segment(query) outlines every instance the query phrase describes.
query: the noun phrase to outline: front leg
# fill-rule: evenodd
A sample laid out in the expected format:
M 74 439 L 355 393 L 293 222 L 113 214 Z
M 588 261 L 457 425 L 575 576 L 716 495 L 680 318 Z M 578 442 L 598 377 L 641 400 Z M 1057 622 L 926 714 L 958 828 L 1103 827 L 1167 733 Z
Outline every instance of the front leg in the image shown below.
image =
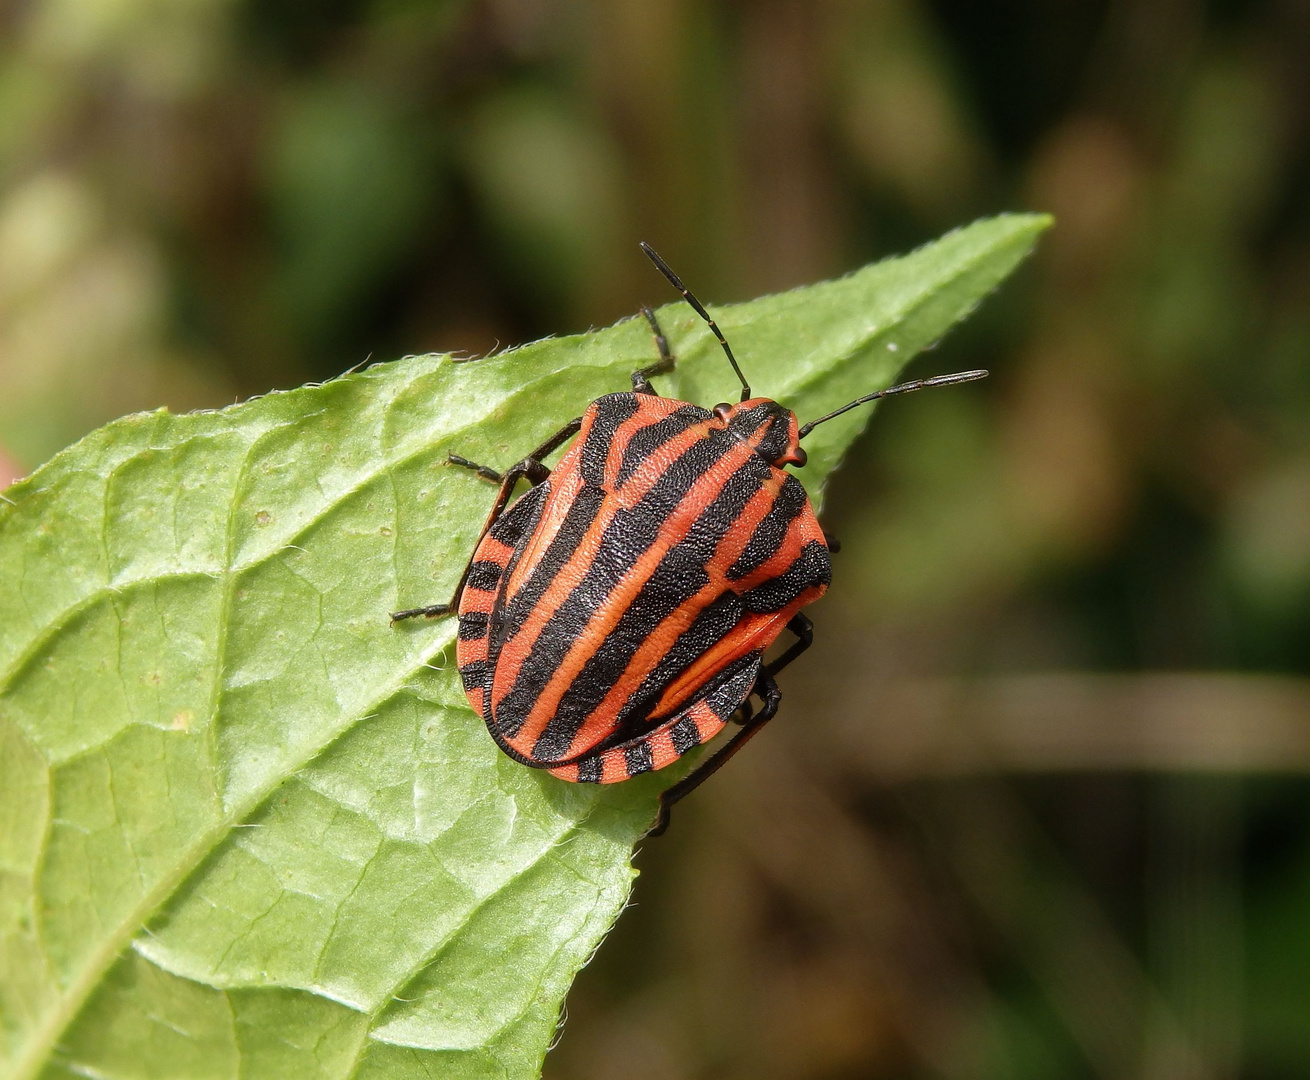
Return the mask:
M 656 363 L 633 372 L 631 376 L 633 392 L 653 396 L 659 396 L 649 381 L 650 377 L 667 374 L 673 371 L 675 366 L 675 359 L 670 351 L 668 342 L 652 310 L 648 307 L 642 307 L 641 312 L 650 326 L 660 359 Z

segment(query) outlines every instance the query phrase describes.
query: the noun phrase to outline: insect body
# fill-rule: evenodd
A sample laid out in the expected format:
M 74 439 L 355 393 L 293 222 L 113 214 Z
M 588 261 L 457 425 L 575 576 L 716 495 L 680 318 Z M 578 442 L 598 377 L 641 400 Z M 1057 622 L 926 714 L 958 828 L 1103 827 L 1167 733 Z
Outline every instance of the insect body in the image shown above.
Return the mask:
M 451 603 L 397 612 L 392 620 L 458 614 L 457 662 L 468 698 L 501 749 L 516 760 L 572 782 L 612 783 L 667 765 L 715 736 L 735 717 L 742 727 L 715 757 L 664 794 L 655 834 L 664 830 L 670 806 L 713 773 L 775 714 L 782 696 L 773 677 L 811 644 L 812 624 L 800 609 L 823 595 L 831 576 L 829 545 L 803 487 L 784 467 L 806 463 L 800 440 L 817 424 L 874 397 L 983 376 L 975 371 L 891 388 L 861 399 L 801 428 L 792 412 L 768 398 L 753 398 L 724 337 L 702 307 L 653 251 L 647 254 L 712 327 L 743 385 L 742 402 L 708 409 L 656 395 L 648 377 L 672 370 L 673 360 L 653 314 L 643 309 L 655 335 L 661 361 L 633 374 L 633 391 L 606 395 L 503 475 L 451 454 L 451 461 L 500 482 L 500 493 Z M 764 653 L 786 628 L 797 638 L 780 658 L 765 664 Z M 541 461 L 575 435 L 577 439 L 552 472 Z M 522 478 L 535 486 L 510 507 L 514 486 Z

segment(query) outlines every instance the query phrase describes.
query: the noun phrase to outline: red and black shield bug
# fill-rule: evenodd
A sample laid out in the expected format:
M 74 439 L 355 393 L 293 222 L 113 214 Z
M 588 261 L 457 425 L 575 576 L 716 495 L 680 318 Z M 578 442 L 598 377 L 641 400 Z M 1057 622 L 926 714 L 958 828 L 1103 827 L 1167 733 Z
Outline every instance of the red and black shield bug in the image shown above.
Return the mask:
M 501 485 L 478 542 L 449 603 L 395 612 L 391 620 L 458 614 L 457 662 L 468 698 L 500 748 L 514 760 L 572 782 L 612 783 L 667 766 L 689 750 L 711 739 L 733 718 L 741 727 L 715 756 L 664 793 L 653 836 L 665 830 L 670 807 L 716 771 L 776 713 L 782 697 L 774 676 L 812 644 L 812 622 L 800 610 L 824 594 L 830 580 L 830 547 L 801 483 L 784 468 L 806 464 L 801 440 L 817 425 L 875 398 L 985 377 L 986 371 L 970 371 L 906 383 L 866 395 L 801 427 L 791 410 L 752 393 L 724 336 L 708 313 L 657 254 L 643 243 L 645 253 L 713 331 L 742 386 L 740 403 L 706 408 L 658 396 L 648 380 L 672 370 L 675 362 L 653 313 L 645 308 L 660 359 L 632 375 L 632 391 L 605 395 L 503 474 L 452 454 L 449 460 Z M 781 656 L 765 664 L 764 653 L 785 628 L 797 639 Z M 578 439 L 552 471 L 543 459 L 577 435 Z M 515 485 L 525 478 L 533 487 L 510 506 Z

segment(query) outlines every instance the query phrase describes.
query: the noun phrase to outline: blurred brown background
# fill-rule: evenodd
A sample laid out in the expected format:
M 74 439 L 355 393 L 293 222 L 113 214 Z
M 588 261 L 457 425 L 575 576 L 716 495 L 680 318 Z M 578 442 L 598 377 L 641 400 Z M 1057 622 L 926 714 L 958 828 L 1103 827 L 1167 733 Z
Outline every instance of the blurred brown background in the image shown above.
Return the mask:
M 1050 209 L 1060 220 L 1035 261 L 913 373 L 988 365 L 990 383 L 887 405 L 831 486 L 825 521 L 845 541 L 813 651 L 786 676 L 783 718 L 680 811 L 668 838 L 643 850 L 635 904 L 578 983 L 549 1079 L 1298 1078 L 1310 1074 L 1310 674 L 1310 4 L 1302 0 L 423 0 L 0 0 L 0 466 L 19 474 L 101 422 L 136 408 L 209 406 L 413 351 L 486 349 L 610 322 L 668 294 L 634 246 L 651 239 L 705 298 L 725 302 L 837 274 L 1003 208 Z

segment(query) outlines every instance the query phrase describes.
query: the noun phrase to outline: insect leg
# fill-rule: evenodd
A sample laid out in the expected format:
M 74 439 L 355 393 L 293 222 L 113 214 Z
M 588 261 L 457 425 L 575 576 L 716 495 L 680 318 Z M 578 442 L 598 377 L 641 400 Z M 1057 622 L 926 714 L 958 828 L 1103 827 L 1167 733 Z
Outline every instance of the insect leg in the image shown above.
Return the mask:
M 813 623 L 805 614 L 798 612 L 787 624 L 787 629 L 793 633 L 798 639 L 779 657 L 767 666 L 766 671 L 769 676 L 774 676 L 797 658 L 811 646 L 813 639 Z
M 482 540 L 504 511 L 518 481 L 526 477 L 531 479 L 527 469 L 523 468 L 524 462 L 519 462 L 504 474 L 496 500 L 485 522 L 473 549 L 475 553 Z M 431 605 L 392 613 L 390 619 L 393 625 L 400 621 L 418 617 L 437 618 L 455 613 L 474 560 L 471 556 L 459 579 L 451 599 L 448 603 Z M 534 462 L 540 469 L 546 470 L 539 462 Z
M 651 327 L 660 359 L 655 363 L 632 373 L 631 379 L 634 392 L 654 396 L 658 396 L 648 379 L 653 376 L 667 374 L 673 371 L 676 361 L 670 350 L 667 340 L 652 310 L 648 307 L 642 307 L 641 312 Z
M 813 623 L 804 613 L 798 613 L 788 622 L 787 627 L 798 639 L 778 658 L 766 666 L 767 673 L 772 677 L 786 667 L 811 646 L 813 639 Z M 749 696 L 739 707 L 733 718 L 734 722 L 742 726 L 750 725 L 754 712 Z
M 519 463 L 525 470 L 520 474 L 535 485 L 545 479 L 549 474 L 541 460 L 579 430 L 582 418 L 577 418 L 562 428 L 541 446 L 534 450 Z M 447 453 L 448 463 L 474 471 L 479 477 L 500 485 L 504 479 L 504 474 L 454 453 Z
M 499 485 L 503 480 L 503 475 L 495 470 L 471 461 L 459 455 L 452 453 L 448 453 L 447 460 L 451 464 L 465 468 L 474 472 L 480 477 Z
M 541 461 L 579 431 L 582 424 L 582 418 L 578 417 L 570 421 L 526 457 L 523 463 L 532 462 L 544 469 Z M 547 469 L 541 479 L 550 474 Z M 532 480 L 534 484 L 541 480 Z
M 761 665 L 754 692 L 764 701 L 761 710 L 743 724 L 724 747 L 709 760 L 661 795 L 659 813 L 654 826 L 646 836 L 660 836 L 669 825 L 671 807 L 689 794 L 724 765 L 776 714 L 782 696 L 768 669 Z
M 503 513 L 519 480 L 526 479 L 534 486 L 544 482 L 550 475 L 550 471 L 541 460 L 560 446 L 580 430 L 582 419 L 576 418 L 568 423 L 545 442 L 499 477 L 500 485 L 497 497 L 473 547 L 473 552 L 460 577 L 451 599 L 448 603 L 403 610 L 391 614 L 391 623 L 418 617 L 437 618 L 455 613 L 462 593 L 474 561 L 477 549 L 488 532 Z M 453 463 L 480 470 L 485 467 L 476 466 L 464 459 L 451 455 Z

